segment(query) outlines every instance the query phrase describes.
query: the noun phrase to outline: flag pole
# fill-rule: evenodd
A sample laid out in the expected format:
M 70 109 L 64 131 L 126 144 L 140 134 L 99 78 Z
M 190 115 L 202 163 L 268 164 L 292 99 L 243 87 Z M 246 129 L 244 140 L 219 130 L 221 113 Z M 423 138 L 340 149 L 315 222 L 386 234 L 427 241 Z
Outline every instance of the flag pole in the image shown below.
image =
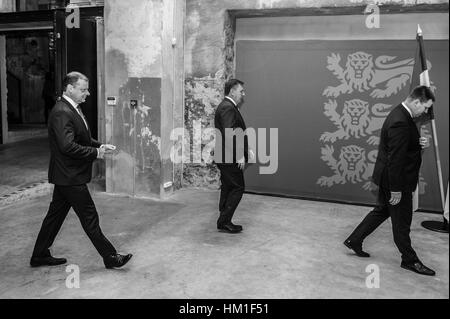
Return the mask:
M 434 114 L 431 114 L 432 138 L 433 138 L 436 163 L 437 171 L 438 175 L 441 205 L 443 211 L 445 207 L 445 200 L 443 180 L 441 164 L 439 153 L 439 148 L 437 136 L 437 132 L 435 119 Z M 426 70 L 420 74 L 420 84 L 425 86 L 430 87 L 430 83 L 429 78 L 427 67 L 427 62 L 425 54 L 422 32 L 419 24 L 417 31 L 417 36 L 419 43 L 419 47 L 421 55 L 422 70 Z M 430 230 L 449 233 L 448 227 L 448 223 L 443 216 L 444 222 L 426 221 L 422 222 L 422 226 Z

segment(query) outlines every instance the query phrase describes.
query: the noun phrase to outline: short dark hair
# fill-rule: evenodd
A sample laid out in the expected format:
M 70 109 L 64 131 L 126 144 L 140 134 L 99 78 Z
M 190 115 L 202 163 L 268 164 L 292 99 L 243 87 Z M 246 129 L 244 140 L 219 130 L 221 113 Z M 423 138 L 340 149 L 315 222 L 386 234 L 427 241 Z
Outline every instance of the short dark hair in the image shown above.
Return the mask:
M 62 87 L 63 91 L 66 91 L 67 87 L 69 84 L 74 86 L 78 81 L 80 79 L 87 81 L 89 81 L 87 77 L 83 74 L 79 72 L 74 71 L 69 73 L 64 77 L 62 84 Z
M 244 82 L 237 79 L 229 79 L 225 84 L 225 95 L 228 95 L 233 87 L 239 84 L 242 85 L 244 85 Z
M 435 101 L 435 96 L 429 87 L 425 86 L 416 86 L 410 93 L 408 97 L 410 100 L 414 100 L 418 99 L 422 103 L 426 102 L 430 100 Z

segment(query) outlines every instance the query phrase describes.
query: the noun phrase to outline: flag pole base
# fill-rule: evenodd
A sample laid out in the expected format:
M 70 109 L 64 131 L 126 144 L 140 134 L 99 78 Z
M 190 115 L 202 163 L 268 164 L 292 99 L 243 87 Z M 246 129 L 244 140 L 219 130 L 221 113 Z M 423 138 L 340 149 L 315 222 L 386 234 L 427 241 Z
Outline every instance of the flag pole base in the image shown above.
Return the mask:
M 427 229 L 432 231 L 444 233 L 449 233 L 449 226 L 447 221 L 444 217 L 444 221 L 443 222 L 435 221 L 425 221 L 421 223 L 422 226 Z

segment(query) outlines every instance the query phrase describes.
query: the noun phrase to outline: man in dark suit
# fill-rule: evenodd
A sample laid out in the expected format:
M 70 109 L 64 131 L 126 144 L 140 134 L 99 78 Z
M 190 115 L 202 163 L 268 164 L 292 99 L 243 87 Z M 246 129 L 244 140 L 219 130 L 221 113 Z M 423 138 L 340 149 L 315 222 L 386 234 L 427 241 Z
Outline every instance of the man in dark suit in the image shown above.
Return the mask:
M 63 97 L 57 101 L 49 116 L 48 129 L 51 155 L 50 159 L 48 175 L 50 183 L 54 184 L 53 197 L 37 238 L 30 262 L 31 267 L 59 265 L 67 262 L 66 258 L 56 258 L 51 255 L 49 250 L 71 207 L 79 217 L 82 227 L 97 250 L 102 257 L 106 268 L 120 267 L 126 264 L 132 256 L 131 254 L 124 255 L 118 254 L 113 246 L 103 234 L 100 227 L 98 214 L 86 184 L 91 180 L 92 170 L 92 162 L 97 158 L 103 158 L 105 153 L 111 152 L 115 147 L 109 144 L 101 144 L 92 138 L 88 124 L 79 106 L 89 95 L 89 82 L 86 76 L 77 72 L 71 72 L 63 79 Z
M 243 172 L 250 156 L 252 160 L 254 157 L 253 153 L 248 147 L 248 140 L 245 134 L 246 126 L 243 117 L 241 116 L 240 109 L 244 101 L 245 92 L 243 87 L 244 83 L 237 79 L 231 79 L 225 83 L 225 97 L 216 109 L 214 122 L 217 134 L 216 139 L 216 147 L 214 153 L 214 160 L 220 171 L 221 190 L 219 204 L 220 215 L 217 221 L 217 228 L 221 231 L 232 233 L 237 233 L 243 230 L 242 225 L 236 225 L 232 223 L 232 218 L 245 190 L 245 185 Z
M 382 126 L 378 154 L 373 173 L 373 182 L 379 186 L 377 205 L 364 219 L 348 238 L 343 243 L 361 257 L 370 257 L 370 255 L 362 250 L 362 241 L 388 218 L 391 217 L 394 241 L 402 256 L 401 267 L 425 275 L 434 276 L 435 272 L 422 264 L 411 245 L 410 234 L 410 228 L 412 220 L 412 195 L 418 182 L 422 148 L 428 146 L 427 138 L 421 138 L 417 127 L 413 119 L 417 118 L 428 111 L 436 98 L 427 86 L 419 86 L 414 89 L 404 101 L 390 112 Z

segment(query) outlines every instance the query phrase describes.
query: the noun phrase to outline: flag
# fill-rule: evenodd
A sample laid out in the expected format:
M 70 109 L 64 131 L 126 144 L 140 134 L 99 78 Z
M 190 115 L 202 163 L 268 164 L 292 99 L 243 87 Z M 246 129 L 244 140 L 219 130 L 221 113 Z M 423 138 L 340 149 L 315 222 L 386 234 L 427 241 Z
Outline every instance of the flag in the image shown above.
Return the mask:
M 428 71 L 423 42 L 422 31 L 419 24 L 418 26 L 416 37 L 417 42 L 417 46 L 415 58 L 415 62 L 411 80 L 410 93 L 416 86 L 422 85 L 430 87 L 430 83 Z M 419 207 L 419 185 L 417 185 L 415 190 L 413 194 L 413 211 L 416 211 Z M 433 117 L 431 107 L 429 113 L 431 117 Z
M 410 91 L 418 85 L 430 87 L 430 82 L 428 69 L 423 40 L 422 31 L 419 24 L 418 26 L 416 37 L 417 43 L 417 48 L 415 58 L 415 62 L 412 76 L 411 81 Z M 433 105 L 429 110 L 427 116 L 423 120 L 429 120 L 434 118 Z
M 411 80 L 410 92 L 415 87 L 420 85 L 430 87 L 430 82 L 426 57 L 422 33 L 420 25 L 418 25 L 416 37 L 417 43 L 417 47 L 413 72 Z M 431 120 L 432 132 L 432 136 L 434 144 L 436 163 L 439 181 L 440 194 L 443 210 L 445 205 L 444 200 L 445 202 L 441 164 L 440 162 L 436 127 L 434 115 L 433 104 L 428 111 L 428 113 L 423 115 L 418 121 L 419 126 L 425 122 Z M 413 211 L 416 211 L 419 207 L 419 184 L 413 194 Z

